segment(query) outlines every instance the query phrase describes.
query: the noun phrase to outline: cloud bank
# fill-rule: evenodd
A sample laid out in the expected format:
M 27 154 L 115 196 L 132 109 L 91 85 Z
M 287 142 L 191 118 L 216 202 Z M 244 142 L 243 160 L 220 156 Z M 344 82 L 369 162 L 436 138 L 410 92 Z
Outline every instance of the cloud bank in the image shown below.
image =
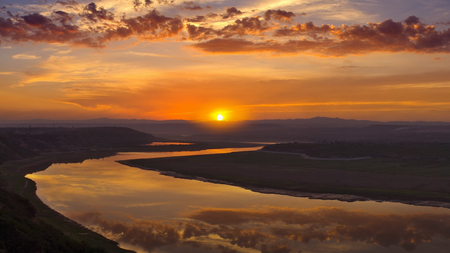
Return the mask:
M 434 26 L 422 23 L 418 17 L 411 16 L 401 22 L 390 19 L 376 23 L 359 24 L 335 26 L 331 24 L 316 25 L 312 22 L 294 23 L 295 17 L 307 15 L 303 13 L 295 13 L 287 10 L 271 9 L 263 11 L 261 16 L 239 10 L 235 7 L 228 7 L 221 13 L 212 12 L 191 17 L 167 16 L 154 9 L 154 1 L 134 1 L 129 5 L 136 9 L 147 9 L 145 14 L 130 17 L 117 13 L 112 9 L 108 9 L 93 2 L 85 5 L 71 1 L 57 1 L 55 5 L 48 6 L 50 12 L 40 13 L 11 13 L 6 6 L 1 9 L 0 22 L 0 41 L 2 45 L 26 43 L 55 43 L 94 48 L 104 48 L 113 41 L 126 40 L 134 38 L 140 41 L 156 41 L 170 39 L 181 41 L 191 41 L 190 47 L 205 53 L 220 54 L 250 54 L 254 53 L 297 54 L 305 53 L 321 56 L 339 56 L 369 54 L 375 52 L 450 53 L 450 29 L 438 30 Z M 203 7 L 192 1 L 186 1 L 176 4 L 172 1 L 157 1 L 157 3 L 185 11 L 203 11 L 213 9 L 210 5 Z M 222 27 L 215 25 L 219 20 L 226 21 Z

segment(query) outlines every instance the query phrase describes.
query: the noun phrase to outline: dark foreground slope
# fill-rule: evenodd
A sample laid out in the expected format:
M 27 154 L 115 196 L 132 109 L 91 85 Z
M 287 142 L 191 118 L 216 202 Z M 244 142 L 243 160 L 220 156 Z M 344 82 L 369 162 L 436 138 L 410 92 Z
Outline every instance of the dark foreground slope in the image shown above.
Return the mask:
M 52 226 L 38 219 L 36 210 L 27 199 L 24 198 L 0 188 L 0 252 L 27 252 L 54 252 L 77 253 L 96 253 L 107 252 L 106 250 L 90 246 L 84 242 L 77 241 L 68 237 Z

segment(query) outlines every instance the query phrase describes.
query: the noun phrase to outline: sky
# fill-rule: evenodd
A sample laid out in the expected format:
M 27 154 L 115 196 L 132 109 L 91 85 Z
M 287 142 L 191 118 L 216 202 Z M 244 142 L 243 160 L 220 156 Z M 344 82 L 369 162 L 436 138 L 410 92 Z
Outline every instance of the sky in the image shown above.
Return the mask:
M 179 119 L 202 121 L 214 120 L 219 112 L 228 121 L 267 119 L 309 118 L 318 116 L 387 121 L 398 120 L 450 121 L 450 0 L 287 0 L 279 1 L 257 0 L 212 0 L 190 1 L 166 0 L 108 0 L 96 1 L 74 0 L 0 0 L 0 119 L 14 120 L 33 119 L 89 119 L 102 117 L 128 119 L 154 119 L 158 120 Z

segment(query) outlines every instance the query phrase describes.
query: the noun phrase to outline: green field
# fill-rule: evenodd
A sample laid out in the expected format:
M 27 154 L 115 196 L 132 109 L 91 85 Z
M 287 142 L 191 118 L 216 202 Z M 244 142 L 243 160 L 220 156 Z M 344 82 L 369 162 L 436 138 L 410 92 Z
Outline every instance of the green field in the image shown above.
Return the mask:
M 424 162 L 413 164 L 410 159 L 394 158 L 373 158 L 347 161 L 339 160 L 319 160 L 307 159 L 298 154 L 273 153 L 258 151 L 211 155 L 149 159 L 144 159 L 125 161 L 125 164 L 142 168 L 154 169 L 162 171 L 170 171 L 189 176 L 199 176 L 204 178 L 225 181 L 248 187 L 259 187 L 317 193 L 328 193 L 349 194 L 377 199 L 430 200 L 450 202 L 450 166 L 447 161 L 428 163 Z

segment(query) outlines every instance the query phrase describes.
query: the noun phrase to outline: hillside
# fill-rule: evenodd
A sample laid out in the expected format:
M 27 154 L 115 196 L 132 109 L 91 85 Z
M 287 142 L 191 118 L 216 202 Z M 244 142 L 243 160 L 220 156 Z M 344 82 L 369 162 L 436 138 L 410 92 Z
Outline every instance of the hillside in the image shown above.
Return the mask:
M 37 211 L 27 199 L 0 188 L 0 252 L 16 252 L 20 253 L 31 252 L 55 252 L 78 253 L 95 253 L 106 252 L 105 250 L 91 246 L 84 242 L 77 241 L 65 235 L 52 226 L 37 218 Z
M 0 128 L 0 163 L 11 160 L 17 160 L 36 156 L 41 153 L 50 152 L 62 152 L 101 148 L 113 148 L 142 145 L 150 143 L 159 139 L 152 135 L 144 133 L 131 129 L 123 127 L 95 127 L 91 128 Z

